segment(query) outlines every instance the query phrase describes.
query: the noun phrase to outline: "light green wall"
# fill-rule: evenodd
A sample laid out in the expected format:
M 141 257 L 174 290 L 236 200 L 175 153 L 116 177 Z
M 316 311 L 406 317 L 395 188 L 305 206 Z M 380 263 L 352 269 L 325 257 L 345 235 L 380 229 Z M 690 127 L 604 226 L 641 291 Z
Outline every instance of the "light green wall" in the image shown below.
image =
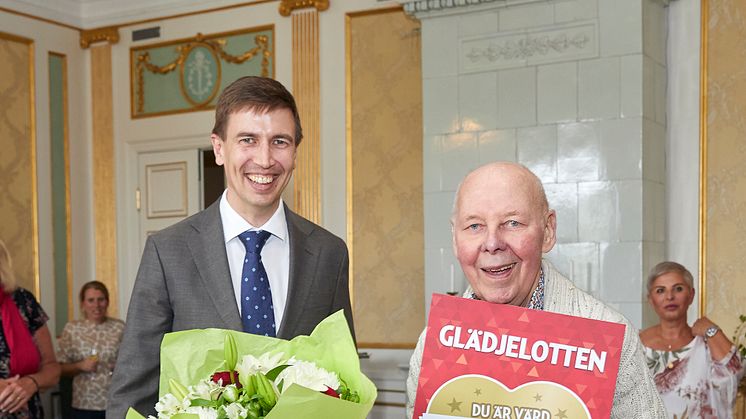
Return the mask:
M 55 301 L 56 335 L 60 334 L 65 324 L 69 320 L 68 315 L 69 302 L 68 277 L 68 229 L 67 220 L 68 198 L 66 180 L 69 175 L 66 162 L 66 147 L 65 128 L 66 122 L 65 83 L 65 72 L 66 60 L 64 56 L 49 54 L 49 67 L 50 127 L 51 155 L 51 164 L 53 236 L 53 264 L 55 291 Z

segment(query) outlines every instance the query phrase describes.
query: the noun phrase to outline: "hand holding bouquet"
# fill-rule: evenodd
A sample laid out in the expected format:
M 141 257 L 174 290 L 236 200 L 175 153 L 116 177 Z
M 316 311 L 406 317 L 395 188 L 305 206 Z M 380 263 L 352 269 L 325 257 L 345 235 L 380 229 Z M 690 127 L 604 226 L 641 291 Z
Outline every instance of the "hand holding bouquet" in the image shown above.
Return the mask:
M 357 353 L 341 310 L 321 322 L 310 336 L 299 336 L 290 341 L 256 335 L 217 329 L 195 330 L 166 334 L 161 347 L 160 401 L 156 404 L 159 419 L 172 419 L 315 418 L 364 419 L 376 398 L 375 386 L 360 372 Z M 131 409 L 126 419 L 143 418 Z

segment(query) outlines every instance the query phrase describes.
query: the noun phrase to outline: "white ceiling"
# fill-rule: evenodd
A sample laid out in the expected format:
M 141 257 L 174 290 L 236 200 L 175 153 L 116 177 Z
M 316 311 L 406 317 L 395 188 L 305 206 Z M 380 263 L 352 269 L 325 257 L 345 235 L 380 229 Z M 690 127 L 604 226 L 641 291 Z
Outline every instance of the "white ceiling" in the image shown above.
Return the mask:
M 59 22 L 83 29 L 88 29 L 172 15 L 209 9 L 248 2 L 244 0 L 0 0 L 0 7 L 10 9 Z

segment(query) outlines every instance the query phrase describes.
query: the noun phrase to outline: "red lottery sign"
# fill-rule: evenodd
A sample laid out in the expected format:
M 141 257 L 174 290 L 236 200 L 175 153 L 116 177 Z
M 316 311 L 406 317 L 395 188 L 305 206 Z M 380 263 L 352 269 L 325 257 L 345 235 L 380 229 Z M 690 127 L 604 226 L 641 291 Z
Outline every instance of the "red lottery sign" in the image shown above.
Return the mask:
M 611 410 L 625 328 L 622 324 L 594 320 L 501 304 L 435 294 L 432 300 L 414 412 L 414 419 L 479 418 L 522 419 L 563 419 L 608 418 Z

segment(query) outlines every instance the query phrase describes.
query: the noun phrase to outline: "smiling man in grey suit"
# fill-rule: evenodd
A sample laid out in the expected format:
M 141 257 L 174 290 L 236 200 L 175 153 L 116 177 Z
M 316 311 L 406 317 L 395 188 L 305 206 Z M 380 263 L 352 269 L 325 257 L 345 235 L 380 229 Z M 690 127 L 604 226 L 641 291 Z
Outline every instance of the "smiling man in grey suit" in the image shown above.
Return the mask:
M 122 419 L 130 406 L 145 414 L 153 414 L 158 392 L 160 343 L 165 333 L 187 329 L 212 327 L 239 330 L 259 328 L 257 317 L 265 318 L 268 334 L 287 339 L 310 332 L 323 318 L 343 308 L 351 330 L 353 329 L 348 283 L 348 251 L 341 239 L 289 210 L 280 197 L 290 179 L 295 165 L 296 150 L 302 138 L 302 131 L 294 98 L 281 84 L 268 78 L 242 77 L 227 87 L 218 99 L 215 124 L 211 138 L 217 164 L 224 166 L 227 188 L 221 198 L 204 211 L 150 236 L 147 240 L 128 309 L 126 326 L 112 382 L 106 417 L 110 419 Z M 254 297 L 242 283 L 260 266 L 262 286 L 266 275 L 270 288 L 256 297 L 263 300 L 268 296 L 267 312 L 252 319 L 254 303 L 247 307 L 249 299 Z M 250 263 L 244 241 L 261 235 L 269 236 L 260 249 L 259 265 Z

